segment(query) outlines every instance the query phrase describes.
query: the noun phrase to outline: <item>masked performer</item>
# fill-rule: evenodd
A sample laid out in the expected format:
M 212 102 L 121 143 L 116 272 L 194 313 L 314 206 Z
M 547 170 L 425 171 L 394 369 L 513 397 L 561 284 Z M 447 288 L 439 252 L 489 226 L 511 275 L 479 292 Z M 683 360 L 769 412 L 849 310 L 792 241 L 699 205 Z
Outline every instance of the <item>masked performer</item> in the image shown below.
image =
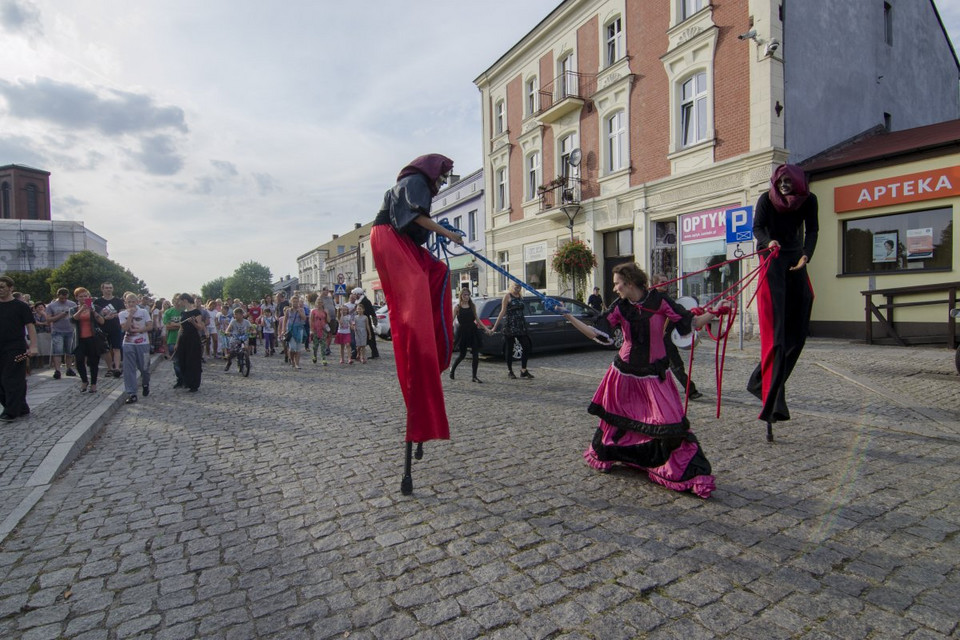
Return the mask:
M 620 298 L 604 312 L 600 326 L 605 330 L 617 325 L 622 326 L 624 342 L 592 399 L 588 412 L 601 418 L 592 442 L 584 453 L 585 462 L 599 471 L 608 471 L 616 462 L 644 470 L 653 482 L 678 491 L 690 491 L 703 498 L 709 497 L 715 486 L 710 464 L 703 453 L 684 413 L 684 407 L 672 377 L 664 342 L 664 324 L 671 320 L 681 335 L 689 334 L 692 328 L 700 329 L 716 316 L 708 312 L 695 316 L 661 291 L 648 288 L 647 277 L 637 264 L 627 263 L 613 268 L 614 291 Z M 597 332 L 564 309 L 559 312 L 587 337 L 596 338 Z
M 453 161 L 437 153 L 418 157 L 402 169 L 393 188 L 387 191 L 371 232 L 371 246 L 389 310 L 398 378 L 407 409 L 406 432 L 406 464 L 401 490 L 404 495 L 412 494 L 411 461 L 412 443 L 418 443 L 417 457 L 422 457 L 422 442 L 435 439 L 450 439 L 440 373 L 449 366 L 452 350 L 452 308 L 448 266 L 422 247 L 434 232 L 462 245 L 462 236 L 435 223 L 430 217 L 432 199 L 446 181 L 453 167 Z
M 815 195 L 809 193 L 806 177 L 799 167 L 785 164 L 777 167 L 773 174 L 769 191 L 761 195 L 756 206 L 753 230 L 760 248 L 778 248 L 778 252 L 767 257 L 766 275 L 761 278 L 757 295 L 761 345 L 761 361 L 751 376 L 746 388 L 764 403 L 758 418 L 767 422 L 767 441 L 773 441 L 772 423 L 790 419 L 785 397 L 785 385 L 802 351 L 808 331 L 814 295 L 806 267 L 814 252 L 818 237 L 818 203 Z

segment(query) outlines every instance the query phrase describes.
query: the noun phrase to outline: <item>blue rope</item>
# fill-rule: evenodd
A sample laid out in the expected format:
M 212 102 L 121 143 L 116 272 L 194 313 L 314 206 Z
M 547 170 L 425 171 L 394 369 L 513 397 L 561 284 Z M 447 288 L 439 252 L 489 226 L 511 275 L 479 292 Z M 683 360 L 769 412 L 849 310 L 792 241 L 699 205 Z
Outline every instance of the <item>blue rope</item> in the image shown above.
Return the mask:
M 513 275 L 478 252 L 465 245 L 459 245 L 475 257 L 502 275 L 515 282 L 541 300 L 546 310 L 551 313 L 563 306 L 561 302 L 547 296 Z M 442 257 L 446 260 L 449 268 L 449 259 L 451 255 L 463 255 L 461 254 L 451 254 L 447 248 L 451 241 L 446 237 L 435 233 L 436 242 L 428 247 L 431 252 L 435 252 L 438 258 Z M 464 231 L 454 227 L 446 218 L 437 223 L 449 230 L 462 235 L 466 235 Z

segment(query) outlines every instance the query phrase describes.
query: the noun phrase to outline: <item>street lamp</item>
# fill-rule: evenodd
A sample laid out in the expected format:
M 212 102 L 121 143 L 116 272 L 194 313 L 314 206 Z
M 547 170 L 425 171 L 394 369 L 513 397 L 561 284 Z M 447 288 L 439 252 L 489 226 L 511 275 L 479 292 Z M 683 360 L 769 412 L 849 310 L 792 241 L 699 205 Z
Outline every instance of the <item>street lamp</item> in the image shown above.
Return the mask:
M 561 205 L 560 210 L 564 213 L 568 220 L 568 227 L 570 231 L 571 241 L 574 240 L 574 220 L 582 209 L 582 208 L 578 203 L 572 202 L 566 202 L 566 192 L 564 192 L 564 198 L 565 202 Z

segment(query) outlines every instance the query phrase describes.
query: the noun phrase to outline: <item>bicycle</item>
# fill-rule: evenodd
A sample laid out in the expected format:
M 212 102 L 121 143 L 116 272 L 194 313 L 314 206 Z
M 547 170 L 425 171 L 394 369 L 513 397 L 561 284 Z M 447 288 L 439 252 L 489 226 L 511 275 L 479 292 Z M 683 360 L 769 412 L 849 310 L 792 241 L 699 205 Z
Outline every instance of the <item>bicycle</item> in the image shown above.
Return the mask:
M 251 361 L 246 349 L 246 340 L 235 339 L 231 341 L 230 354 L 230 358 L 236 360 L 238 370 L 243 377 L 248 377 L 250 373 Z

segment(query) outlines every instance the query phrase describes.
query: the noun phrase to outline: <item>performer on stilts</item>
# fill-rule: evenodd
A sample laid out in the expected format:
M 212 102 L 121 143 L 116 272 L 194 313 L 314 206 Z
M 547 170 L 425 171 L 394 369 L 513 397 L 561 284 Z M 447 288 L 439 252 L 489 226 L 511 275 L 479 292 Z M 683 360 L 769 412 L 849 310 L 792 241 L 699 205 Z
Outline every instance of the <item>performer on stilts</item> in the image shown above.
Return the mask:
M 453 338 L 451 292 L 448 266 L 423 247 L 432 232 L 462 245 L 462 235 L 439 225 L 430 218 L 432 200 L 449 177 L 454 162 L 441 154 L 429 154 L 417 158 L 400 171 L 395 187 L 387 191 L 371 232 L 371 248 L 388 306 L 398 378 L 407 409 L 405 469 L 400 491 L 407 496 L 413 491 L 411 468 L 414 442 L 417 446 L 416 458 L 421 459 L 423 441 L 450 438 L 440 373 L 450 365 Z
M 600 418 L 593 440 L 583 455 L 588 465 L 605 473 L 617 463 L 644 470 L 653 482 L 678 491 L 689 491 L 706 499 L 715 488 L 711 467 L 690 427 L 680 396 L 670 370 L 664 342 L 664 324 L 673 321 L 681 335 L 689 334 L 692 329 L 700 329 L 717 316 L 705 310 L 695 315 L 658 290 L 649 288 L 646 274 L 635 263 L 624 263 L 613 268 L 614 291 L 620 298 L 603 313 L 600 325 L 605 329 L 618 325 L 623 329 L 624 342 L 593 397 L 587 412 Z M 603 337 L 600 331 L 580 321 L 564 307 L 557 311 L 589 338 Z M 726 307 L 721 306 L 716 313 L 726 313 Z
M 809 192 L 805 173 L 797 166 L 785 164 L 777 167 L 772 176 L 769 191 L 761 194 L 755 209 L 753 231 L 760 249 L 771 248 L 771 253 L 766 259 L 765 275 L 759 279 L 757 298 L 761 345 L 761 360 L 749 380 L 747 389 L 763 402 L 759 418 L 767 423 L 767 440 L 773 442 L 772 423 L 791 419 L 785 399 L 785 385 L 797 362 L 808 334 L 814 294 L 806 268 L 814 252 L 818 237 L 818 204 L 816 196 Z

